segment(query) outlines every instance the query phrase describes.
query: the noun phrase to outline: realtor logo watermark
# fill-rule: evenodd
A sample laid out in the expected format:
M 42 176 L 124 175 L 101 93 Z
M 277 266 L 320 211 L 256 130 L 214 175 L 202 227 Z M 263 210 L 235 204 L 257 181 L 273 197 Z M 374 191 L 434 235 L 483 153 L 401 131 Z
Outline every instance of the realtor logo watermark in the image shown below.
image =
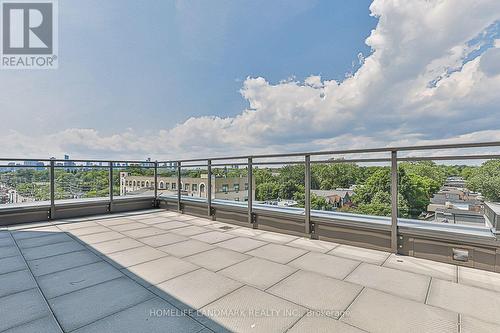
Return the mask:
M 58 66 L 58 5 L 57 0 L 0 0 L 1 8 L 1 31 L 0 68 L 5 69 L 56 69 Z

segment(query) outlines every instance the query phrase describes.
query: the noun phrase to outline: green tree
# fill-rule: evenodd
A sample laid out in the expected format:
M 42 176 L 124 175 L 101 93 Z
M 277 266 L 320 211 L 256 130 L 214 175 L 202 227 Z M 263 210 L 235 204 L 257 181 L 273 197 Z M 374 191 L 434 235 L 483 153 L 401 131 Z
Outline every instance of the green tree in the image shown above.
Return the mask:
M 496 201 L 500 201 L 500 160 L 491 160 L 484 163 L 479 167 L 473 170 L 470 176 L 467 181 L 467 187 L 472 190 L 480 192 L 487 200 Z
M 274 200 L 278 197 L 279 193 L 279 186 L 277 183 L 271 182 L 266 182 L 264 183 L 258 184 L 256 187 L 256 199 L 260 201 Z
M 347 188 L 352 185 L 356 184 L 356 180 L 360 177 L 361 172 L 359 167 L 353 163 L 332 163 L 328 164 L 312 165 L 312 188 L 317 188 L 323 190 L 332 190 L 338 188 Z

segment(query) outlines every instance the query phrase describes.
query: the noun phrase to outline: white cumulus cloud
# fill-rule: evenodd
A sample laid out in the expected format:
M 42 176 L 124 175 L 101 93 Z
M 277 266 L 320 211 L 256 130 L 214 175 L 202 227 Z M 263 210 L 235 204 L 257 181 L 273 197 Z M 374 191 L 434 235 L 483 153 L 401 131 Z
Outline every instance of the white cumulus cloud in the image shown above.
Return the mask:
M 92 129 L 70 129 L 54 135 L 32 138 L 13 131 L 0 136 L 2 140 L 15 140 L 15 145 L 1 148 L 2 153 L 14 155 L 25 154 L 42 156 L 70 151 L 85 156 L 146 157 L 205 156 L 280 151 L 312 150 L 367 146 L 440 142 L 456 139 L 460 141 L 492 141 L 500 139 L 500 47 L 498 42 L 500 33 L 500 0 L 449 0 L 423 1 L 375 0 L 370 7 L 371 13 L 380 20 L 365 42 L 373 49 L 370 55 L 359 55 L 359 69 L 343 81 L 327 80 L 313 74 L 302 82 L 288 80 L 274 84 L 261 77 L 247 77 L 241 89 L 241 96 L 248 101 L 249 107 L 234 117 L 222 118 L 217 116 L 192 118 L 172 128 L 153 133 L 137 133 L 132 130 L 112 135 L 103 135 Z

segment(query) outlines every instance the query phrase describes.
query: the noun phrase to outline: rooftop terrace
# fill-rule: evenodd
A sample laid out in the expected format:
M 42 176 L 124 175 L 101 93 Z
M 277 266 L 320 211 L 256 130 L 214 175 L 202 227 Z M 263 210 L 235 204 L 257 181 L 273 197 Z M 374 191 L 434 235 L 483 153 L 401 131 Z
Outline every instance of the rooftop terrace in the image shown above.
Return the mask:
M 478 143 L 227 157 L 171 161 L 114 161 L 0 158 L 0 332 L 363 332 L 500 332 L 500 211 L 494 195 L 478 206 L 484 222 L 471 225 L 421 219 L 422 209 L 408 205 L 403 193 L 425 192 L 422 183 L 409 183 L 404 173 L 409 163 L 431 161 L 446 163 L 469 161 L 482 165 L 475 172 L 497 187 L 500 142 Z M 349 171 L 345 168 L 319 169 L 314 167 L 345 163 L 369 173 L 384 176 L 375 182 L 378 186 L 369 199 L 377 197 L 385 211 L 363 211 L 320 208 L 312 195 L 318 188 L 318 170 L 327 173 L 323 180 L 336 179 Z M 301 204 L 296 207 L 279 206 L 256 200 L 256 188 L 266 183 L 261 181 L 263 168 L 269 175 L 284 173 L 287 166 L 298 166 L 293 179 L 286 182 L 296 187 L 293 194 Z M 137 185 L 121 177 L 128 173 L 147 176 L 136 194 Z M 213 179 L 230 179 L 228 173 L 244 178 L 235 185 Z M 194 186 L 191 176 L 201 177 L 202 172 L 206 180 Z M 370 181 L 355 182 L 355 190 L 366 188 Z M 162 175 L 170 177 L 170 190 L 161 180 Z M 420 177 L 429 173 L 429 168 L 412 175 Z
M 282 332 L 500 332 L 500 274 L 492 272 L 318 240 L 244 227 L 159 209 L 145 211 L 48 221 L 3 227 L 0 232 L 0 332 L 13 332 Z

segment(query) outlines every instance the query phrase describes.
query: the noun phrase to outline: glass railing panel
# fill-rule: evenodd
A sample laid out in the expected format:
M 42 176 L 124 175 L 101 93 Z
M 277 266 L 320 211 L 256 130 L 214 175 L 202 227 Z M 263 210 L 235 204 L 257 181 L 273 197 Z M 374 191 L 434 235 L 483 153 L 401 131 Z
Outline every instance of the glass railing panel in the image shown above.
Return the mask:
M 181 171 L 181 186 L 180 190 L 182 199 L 203 202 L 207 202 L 208 198 L 208 169 L 206 165 L 202 165 L 199 163 L 195 166 L 182 166 Z M 170 187 L 177 185 L 177 174 L 175 174 L 171 181 Z M 177 194 L 176 188 L 174 192 L 176 196 Z M 171 178 L 167 178 L 166 181 L 168 182 Z
M 56 203 L 64 201 L 84 201 L 90 199 L 100 198 L 105 199 L 109 198 L 109 166 L 107 162 L 97 162 L 75 163 L 69 160 L 64 162 L 55 162 L 55 170 L 54 179 L 55 188 L 54 196 Z
M 297 163 L 291 164 L 279 164 L 280 161 L 264 161 L 260 160 L 253 168 L 253 176 L 255 184 L 255 206 L 260 208 L 264 207 L 266 208 L 292 212 L 296 214 L 304 214 L 305 200 L 305 167 L 303 162 L 295 158 Z M 274 164 L 262 164 L 272 162 Z M 282 161 L 286 163 L 291 161 Z
M 355 219 L 359 218 L 364 220 L 368 217 L 377 218 L 383 217 L 385 222 L 391 215 L 391 171 L 387 153 L 385 156 L 357 156 L 333 157 L 326 159 L 324 157 L 313 159 L 311 166 L 311 209 L 317 214 L 338 218 Z M 362 162 L 363 159 L 381 159 L 381 162 Z
M 235 161 L 232 163 L 223 164 L 219 162 L 213 162 L 214 166 L 212 168 L 212 199 L 213 203 L 222 202 L 230 204 L 235 204 L 239 206 L 248 207 L 249 196 L 251 195 L 255 198 L 255 190 L 249 193 L 248 172 L 248 164 L 242 161 Z
M 154 169 L 154 163 L 150 163 L 146 162 L 142 163 L 123 163 L 115 162 L 113 169 L 113 189 L 114 197 L 117 198 L 131 196 L 143 196 L 154 197 L 154 188 L 155 184 Z
M 0 206 L 33 205 L 50 202 L 50 174 L 48 166 L 48 162 L 38 161 L 0 161 Z
M 157 187 L 158 195 L 162 197 L 173 197 L 177 198 L 177 184 L 178 180 L 177 175 L 177 168 L 175 163 L 161 163 L 158 167 L 158 180 Z
M 421 160 L 403 161 L 398 164 L 399 176 L 399 184 L 400 200 L 398 204 L 398 214 L 400 218 L 432 224 L 457 225 L 484 228 L 494 228 L 488 217 L 487 204 L 494 207 L 500 200 L 500 159 L 485 160 L 475 159 L 431 160 Z

